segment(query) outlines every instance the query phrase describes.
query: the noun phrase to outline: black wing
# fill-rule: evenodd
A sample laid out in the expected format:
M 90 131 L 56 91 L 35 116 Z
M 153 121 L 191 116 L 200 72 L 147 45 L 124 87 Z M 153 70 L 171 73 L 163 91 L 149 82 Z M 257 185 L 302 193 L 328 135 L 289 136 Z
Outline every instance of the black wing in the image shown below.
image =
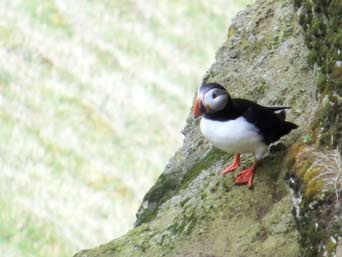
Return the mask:
M 261 135 L 264 141 L 267 145 L 278 140 L 282 136 L 287 134 L 293 129 L 297 128 L 298 126 L 290 122 L 287 122 L 283 119 L 284 115 L 280 115 L 273 112 L 279 110 L 287 109 L 289 107 L 278 107 L 272 108 L 266 107 L 256 104 L 252 104 L 254 105 L 250 105 L 246 112 L 242 116 L 249 122 L 254 124 L 258 128 Z

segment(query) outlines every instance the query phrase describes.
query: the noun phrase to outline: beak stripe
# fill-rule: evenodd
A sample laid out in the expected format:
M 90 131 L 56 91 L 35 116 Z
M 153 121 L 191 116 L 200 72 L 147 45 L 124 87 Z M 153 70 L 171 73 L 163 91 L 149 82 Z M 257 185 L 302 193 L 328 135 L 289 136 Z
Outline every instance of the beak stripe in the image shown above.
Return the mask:
M 195 103 L 193 111 L 194 118 L 196 118 L 200 116 L 201 114 L 199 109 L 201 101 L 200 98 L 198 98 Z

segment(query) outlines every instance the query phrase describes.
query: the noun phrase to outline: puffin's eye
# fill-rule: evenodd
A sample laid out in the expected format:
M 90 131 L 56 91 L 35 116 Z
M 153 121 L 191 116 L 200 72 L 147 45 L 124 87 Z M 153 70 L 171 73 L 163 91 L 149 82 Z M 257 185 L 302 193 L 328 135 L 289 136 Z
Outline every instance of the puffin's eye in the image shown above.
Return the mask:
M 215 99 L 217 96 L 215 92 L 213 92 L 212 97 Z

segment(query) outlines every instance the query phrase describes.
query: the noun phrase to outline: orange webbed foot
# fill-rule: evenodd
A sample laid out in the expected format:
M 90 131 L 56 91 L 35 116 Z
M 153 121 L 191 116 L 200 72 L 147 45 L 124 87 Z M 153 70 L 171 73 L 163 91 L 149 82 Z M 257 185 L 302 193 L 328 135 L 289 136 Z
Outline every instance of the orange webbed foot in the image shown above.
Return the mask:
M 235 184 L 238 185 L 247 184 L 249 188 L 252 188 L 253 186 L 253 176 L 256 169 L 257 163 L 258 162 L 254 162 L 250 168 L 244 170 L 239 173 L 235 180 Z
M 240 154 L 236 154 L 234 160 L 232 164 L 227 167 L 227 168 L 220 172 L 220 175 L 223 176 L 224 176 L 229 173 L 232 172 L 237 169 L 240 165 Z

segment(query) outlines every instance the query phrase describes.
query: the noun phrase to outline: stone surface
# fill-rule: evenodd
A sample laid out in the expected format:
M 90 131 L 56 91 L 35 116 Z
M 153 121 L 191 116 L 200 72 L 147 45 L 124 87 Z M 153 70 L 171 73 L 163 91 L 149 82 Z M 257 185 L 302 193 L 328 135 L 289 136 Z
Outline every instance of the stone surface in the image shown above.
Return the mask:
M 246 98 L 265 105 L 284 105 L 293 107 L 287 113 L 287 119 L 297 123 L 300 127 L 282 140 L 280 145 L 266 157 L 256 173 L 253 191 L 244 186 L 236 187 L 233 182 L 237 173 L 221 177 L 217 173 L 229 164 L 233 157 L 213 148 L 201 135 L 198 126 L 198 120 L 194 120 L 190 113 L 183 131 L 185 137 L 183 146 L 175 154 L 156 183 L 147 193 L 137 214 L 136 227 L 122 237 L 93 249 L 80 251 L 75 257 L 153 256 L 240 257 L 246 256 L 294 257 L 301 256 L 302 243 L 298 238 L 306 239 L 301 230 L 299 219 L 302 197 L 298 192 L 294 196 L 288 185 L 288 171 L 294 161 L 288 155 L 288 147 L 295 143 L 300 144 L 307 141 L 311 133 L 316 114 L 320 107 L 320 100 L 316 98 L 316 88 L 319 72 L 308 67 L 307 58 L 310 52 L 305 43 L 303 31 L 298 22 L 296 10 L 290 0 L 282 1 L 270 0 L 257 2 L 237 15 L 230 26 L 227 39 L 216 55 L 216 61 L 206 73 L 203 82 L 218 82 L 224 85 L 233 97 Z M 242 157 L 242 168 L 249 166 L 252 158 L 247 155 Z M 296 207 L 298 212 L 295 220 Z

